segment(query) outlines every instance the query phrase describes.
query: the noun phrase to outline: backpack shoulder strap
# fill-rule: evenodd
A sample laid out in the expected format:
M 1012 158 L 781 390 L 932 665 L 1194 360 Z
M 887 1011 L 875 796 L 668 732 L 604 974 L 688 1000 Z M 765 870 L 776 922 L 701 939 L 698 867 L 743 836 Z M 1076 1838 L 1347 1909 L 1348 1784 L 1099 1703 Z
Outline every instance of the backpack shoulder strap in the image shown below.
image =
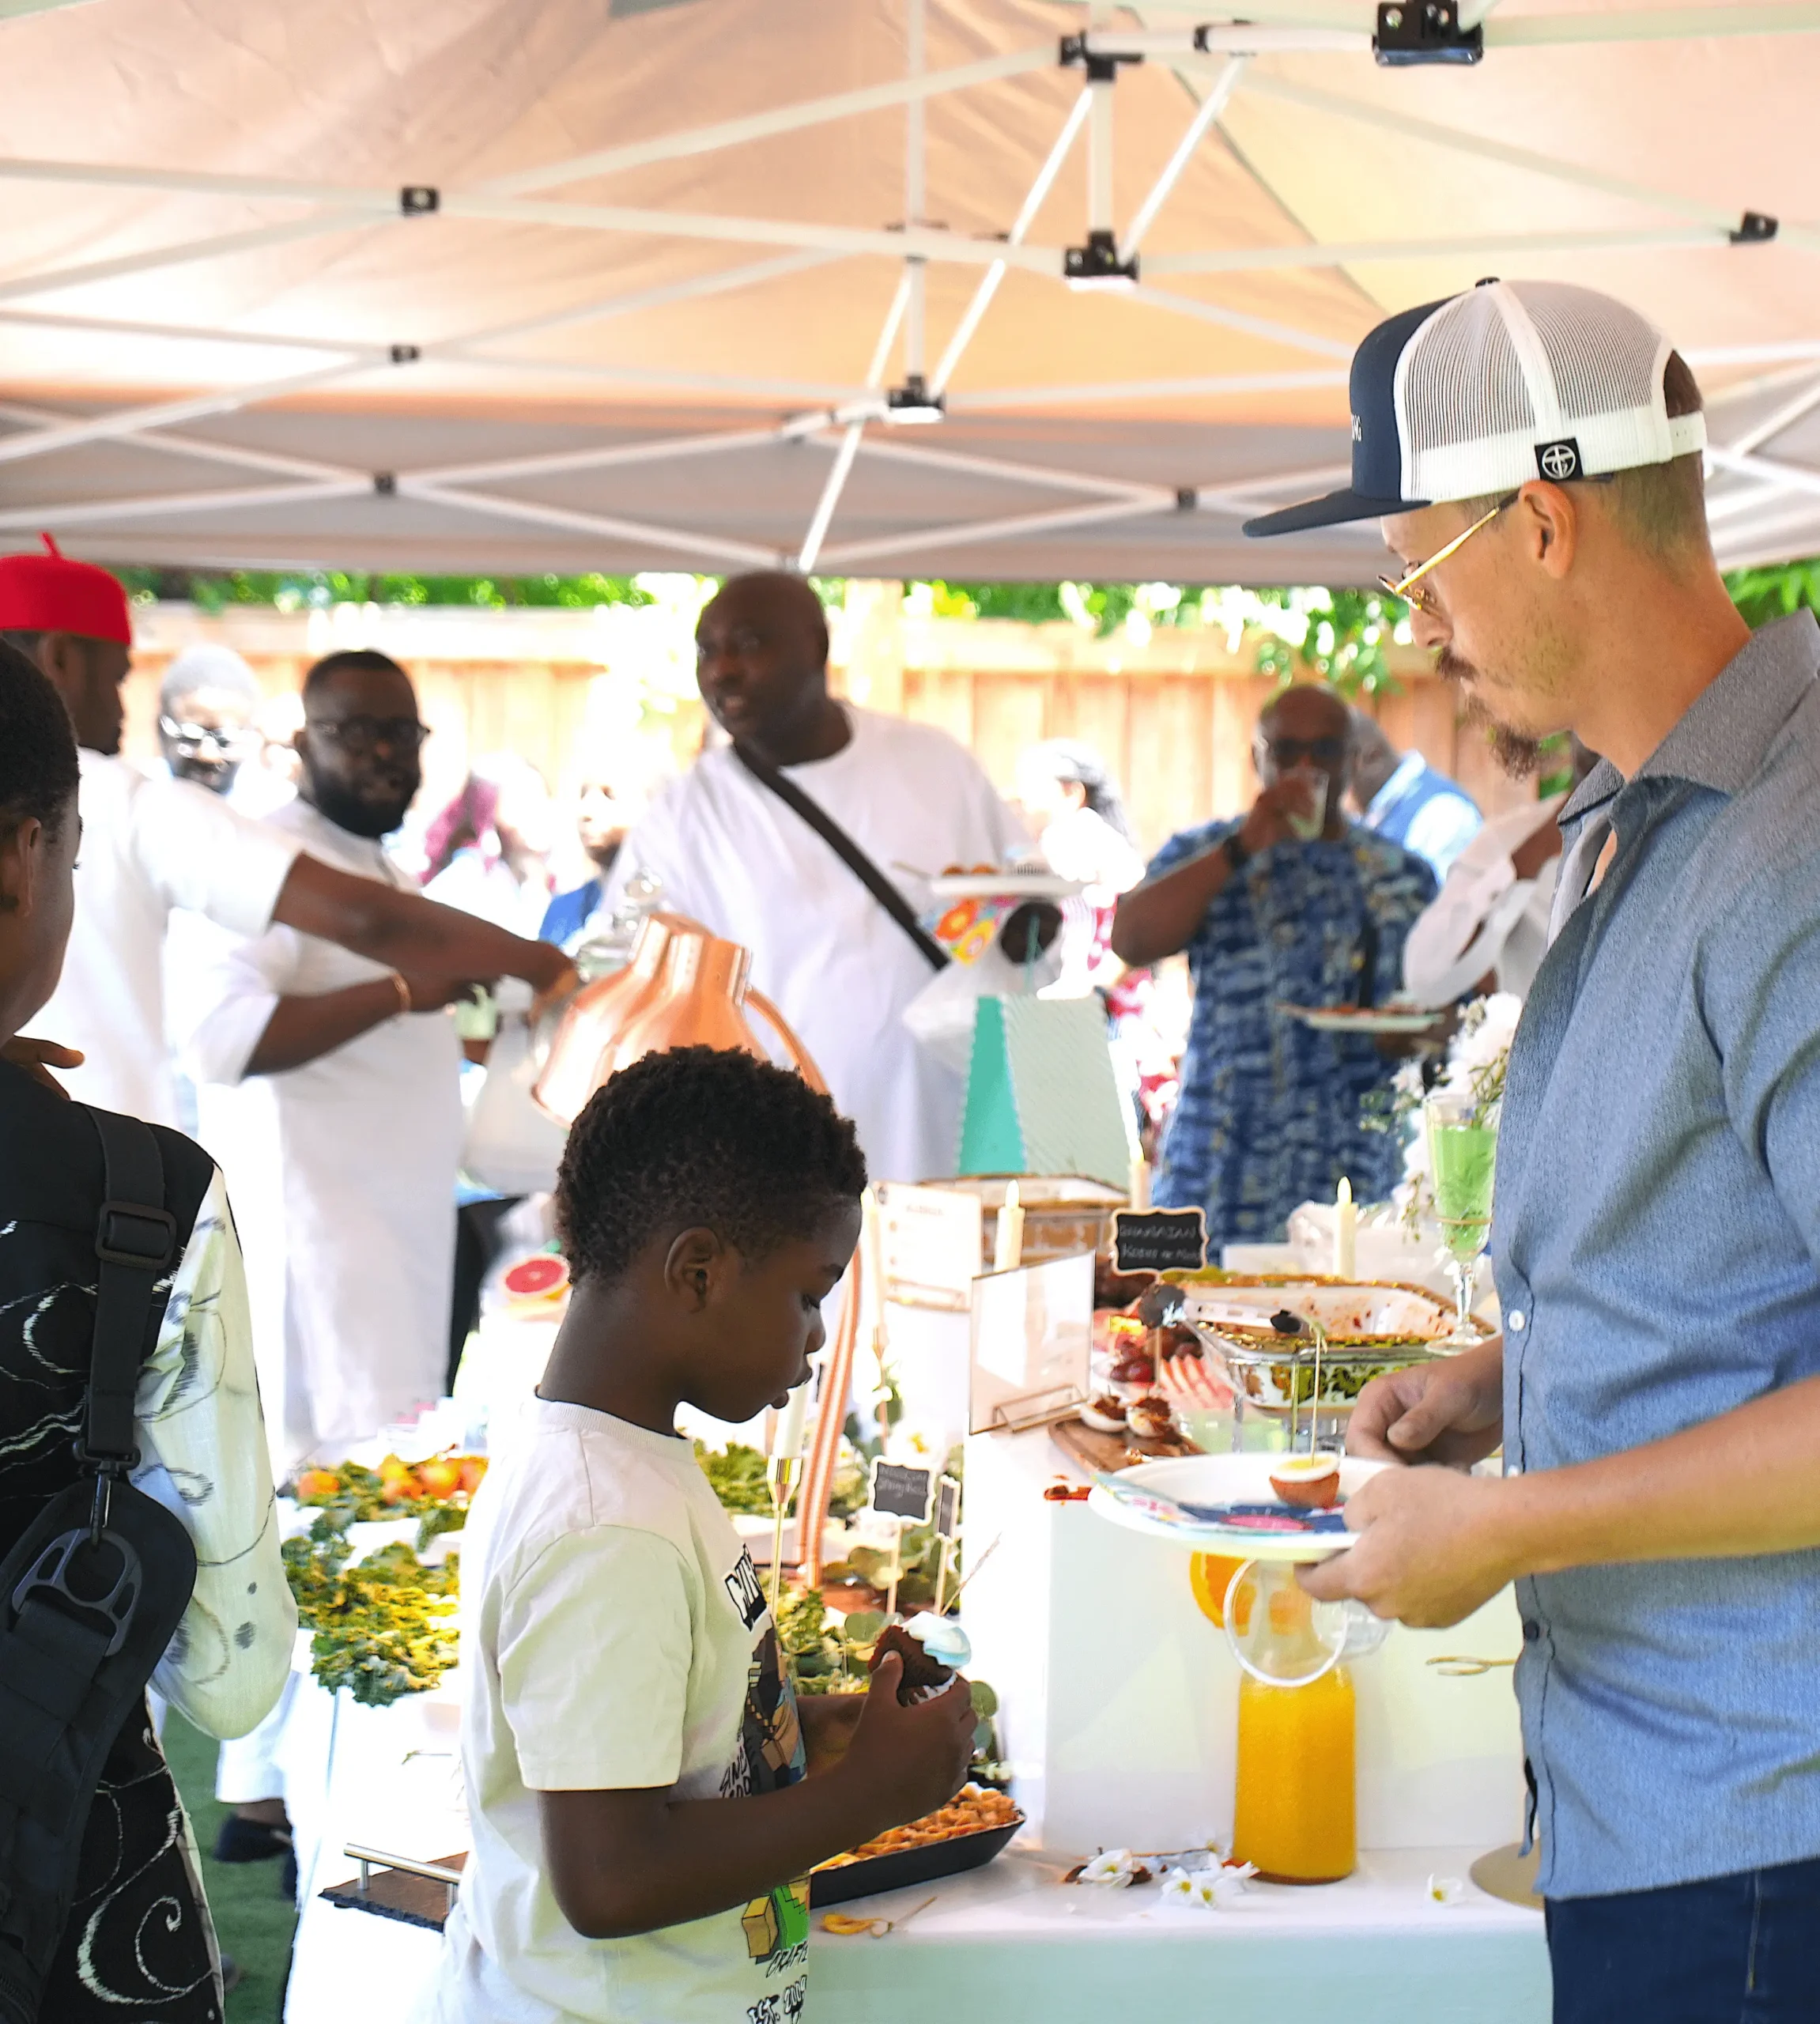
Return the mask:
M 138 1458 L 134 1431 L 134 1411 L 139 1372 L 162 1316 L 157 1289 L 176 1256 L 177 1222 L 165 1205 L 165 1176 L 157 1141 L 150 1127 L 141 1120 L 88 1106 L 102 1146 L 106 1178 L 95 1239 L 100 1267 L 86 1422 L 80 1452 L 85 1461 L 115 1468 L 133 1467 Z
M 915 946 L 935 971 L 946 968 L 951 960 L 947 952 L 923 930 L 913 909 L 897 887 L 826 810 L 780 771 L 744 744 L 735 742 L 731 749 L 742 765 L 822 838 Z

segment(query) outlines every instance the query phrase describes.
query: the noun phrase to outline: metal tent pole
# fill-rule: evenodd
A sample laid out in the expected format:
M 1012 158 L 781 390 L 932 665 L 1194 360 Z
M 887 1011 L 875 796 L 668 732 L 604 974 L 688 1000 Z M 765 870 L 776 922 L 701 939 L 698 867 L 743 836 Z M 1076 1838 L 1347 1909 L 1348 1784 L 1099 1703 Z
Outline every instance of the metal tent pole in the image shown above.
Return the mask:
M 1128 262 L 1135 255 L 1162 206 L 1188 165 L 1199 145 L 1220 116 L 1244 70 L 1245 59 L 1237 56 L 1229 62 L 1201 102 L 1178 145 L 1133 217 L 1118 251 L 1120 262 Z
M 1048 195 L 1089 113 L 1092 100 L 1084 89 L 1075 100 L 1063 128 L 1033 183 L 1004 241 L 1010 247 L 1021 244 Z M 961 357 L 972 338 L 1007 271 L 1007 262 L 998 259 L 982 278 L 935 368 L 930 389 L 932 397 L 943 396 Z

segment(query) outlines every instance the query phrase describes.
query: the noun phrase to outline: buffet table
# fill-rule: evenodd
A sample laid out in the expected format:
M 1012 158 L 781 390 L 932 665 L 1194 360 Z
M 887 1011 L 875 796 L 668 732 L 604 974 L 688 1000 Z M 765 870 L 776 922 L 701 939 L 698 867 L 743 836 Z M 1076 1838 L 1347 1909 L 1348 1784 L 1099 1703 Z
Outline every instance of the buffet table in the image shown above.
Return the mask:
M 1431 1872 L 1463 1878 L 1475 1849 L 1364 1853 L 1357 1873 L 1342 1884 L 1308 1890 L 1255 1885 L 1237 1905 L 1211 1913 L 1166 1907 L 1154 1886 L 1120 1890 L 1061 1886 L 1062 1864 L 1013 1848 L 984 1871 L 844 1906 L 849 1913 L 901 1918 L 934 1894 L 935 1904 L 885 1938 L 833 1938 L 814 1924 L 809 2018 L 1000 2024 L 1008 2017 L 1049 2024 L 1106 2024 L 1107 2018 L 1140 2015 L 1150 2024 L 1276 2024 L 1304 2007 L 1342 2008 L 1351 2024 L 1544 2024 L 1550 2011 L 1549 1972 L 1540 1916 L 1491 1899 L 1469 1886 L 1452 1905 L 1434 1903 L 1425 1887 Z M 336 2024 L 357 2003 L 360 2015 L 406 2017 L 434 1966 L 440 1939 L 432 1932 L 317 1901 L 305 1907 L 289 2015 L 293 2024 Z
M 842 1906 L 848 1913 L 908 1921 L 881 1939 L 814 1932 L 809 2018 L 909 2024 L 1093 2024 L 1136 2015 L 1149 2024 L 1269 2024 L 1342 2006 L 1350 2024 L 1545 2024 L 1551 1999 L 1542 1917 L 1463 1885 L 1446 1904 L 1429 1894 L 1432 1875 L 1463 1880 L 1475 1857 L 1514 1832 L 1520 1816 L 1520 1748 L 1506 1675 L 1520 1633 L 1508 1595 L 1448 1633 L 1403 1632 L 1358 1669 L 1361 1830 L 1381 1842 L 1341 1884 L 1305 1889 L 1259 1885 L 1222 1910 L 1176 1906 L 1154 1885 L 1122 1890 L 1060 1882 L 1086 1839 L 1201 1833 L 1230 1819 L 1236 1673 L 1222 1638 L 1190 1597 L 1186 1555 L 1041 1494 L 1067 1460 L 1038 1431 L 969 1441 L 967 1524 L 996 1549 L 969 1605 L 980 1671 L 1006 1697 L 1001 1728 L 1033 1824 L 1027 1839 L 980 1871 Z M 324 1901 L 317 1894 L 356 1875 L 349 1842 L 422 1862 L 448 1856 L 468 1842 L 457 1753 L 463 1679 L 459 1667 L 434 1691 L 372 1710 L 327 1694 L 308 1677 L 307 1641 L 300 1641 L 293 1715 L 282 1746 L 302 1879 L 289 2024 L 338 2024 L 351 2015 L 408 2018 L 435 1969 L 442 1941 L 436 1931 Z M 509 1440 L 508 1404 L 541 1366 L 550 1327 L 497 1324 L 467 1382 L 485 1380 L 499 1441 Z M 1434 1671 L 1436 1648 L 1482 1655 L 1480 1675 L 1461 1678 Z M 1033 1845 L 1040 1830 L 1057 1844 L 1053 1856 Z

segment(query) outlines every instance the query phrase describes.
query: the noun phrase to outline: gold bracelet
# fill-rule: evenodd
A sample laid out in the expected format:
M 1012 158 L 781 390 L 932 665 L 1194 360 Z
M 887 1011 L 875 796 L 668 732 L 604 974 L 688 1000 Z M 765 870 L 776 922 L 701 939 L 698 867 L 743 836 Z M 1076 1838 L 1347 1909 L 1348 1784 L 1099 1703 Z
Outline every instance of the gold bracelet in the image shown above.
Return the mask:
M 398 995 L 398 1015 L 410 1014 L 414 1011 L 410 988 L 406 980 L 401 973 L 395 970 L 389 972 L 390 980 Z

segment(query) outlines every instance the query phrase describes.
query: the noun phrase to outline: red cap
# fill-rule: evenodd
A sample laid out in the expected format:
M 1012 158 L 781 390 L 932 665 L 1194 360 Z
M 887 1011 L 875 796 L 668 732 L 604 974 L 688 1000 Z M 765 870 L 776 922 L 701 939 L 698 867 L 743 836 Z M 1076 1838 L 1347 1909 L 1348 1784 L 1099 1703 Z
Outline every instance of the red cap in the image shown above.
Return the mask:
M 51 535 L 41 534 L 46 553 L 0 556 L 0 631 L 59 632 L 131 646 L 132 635 L 126 595 L 119 580 L 100 566 L 63 558 Z

